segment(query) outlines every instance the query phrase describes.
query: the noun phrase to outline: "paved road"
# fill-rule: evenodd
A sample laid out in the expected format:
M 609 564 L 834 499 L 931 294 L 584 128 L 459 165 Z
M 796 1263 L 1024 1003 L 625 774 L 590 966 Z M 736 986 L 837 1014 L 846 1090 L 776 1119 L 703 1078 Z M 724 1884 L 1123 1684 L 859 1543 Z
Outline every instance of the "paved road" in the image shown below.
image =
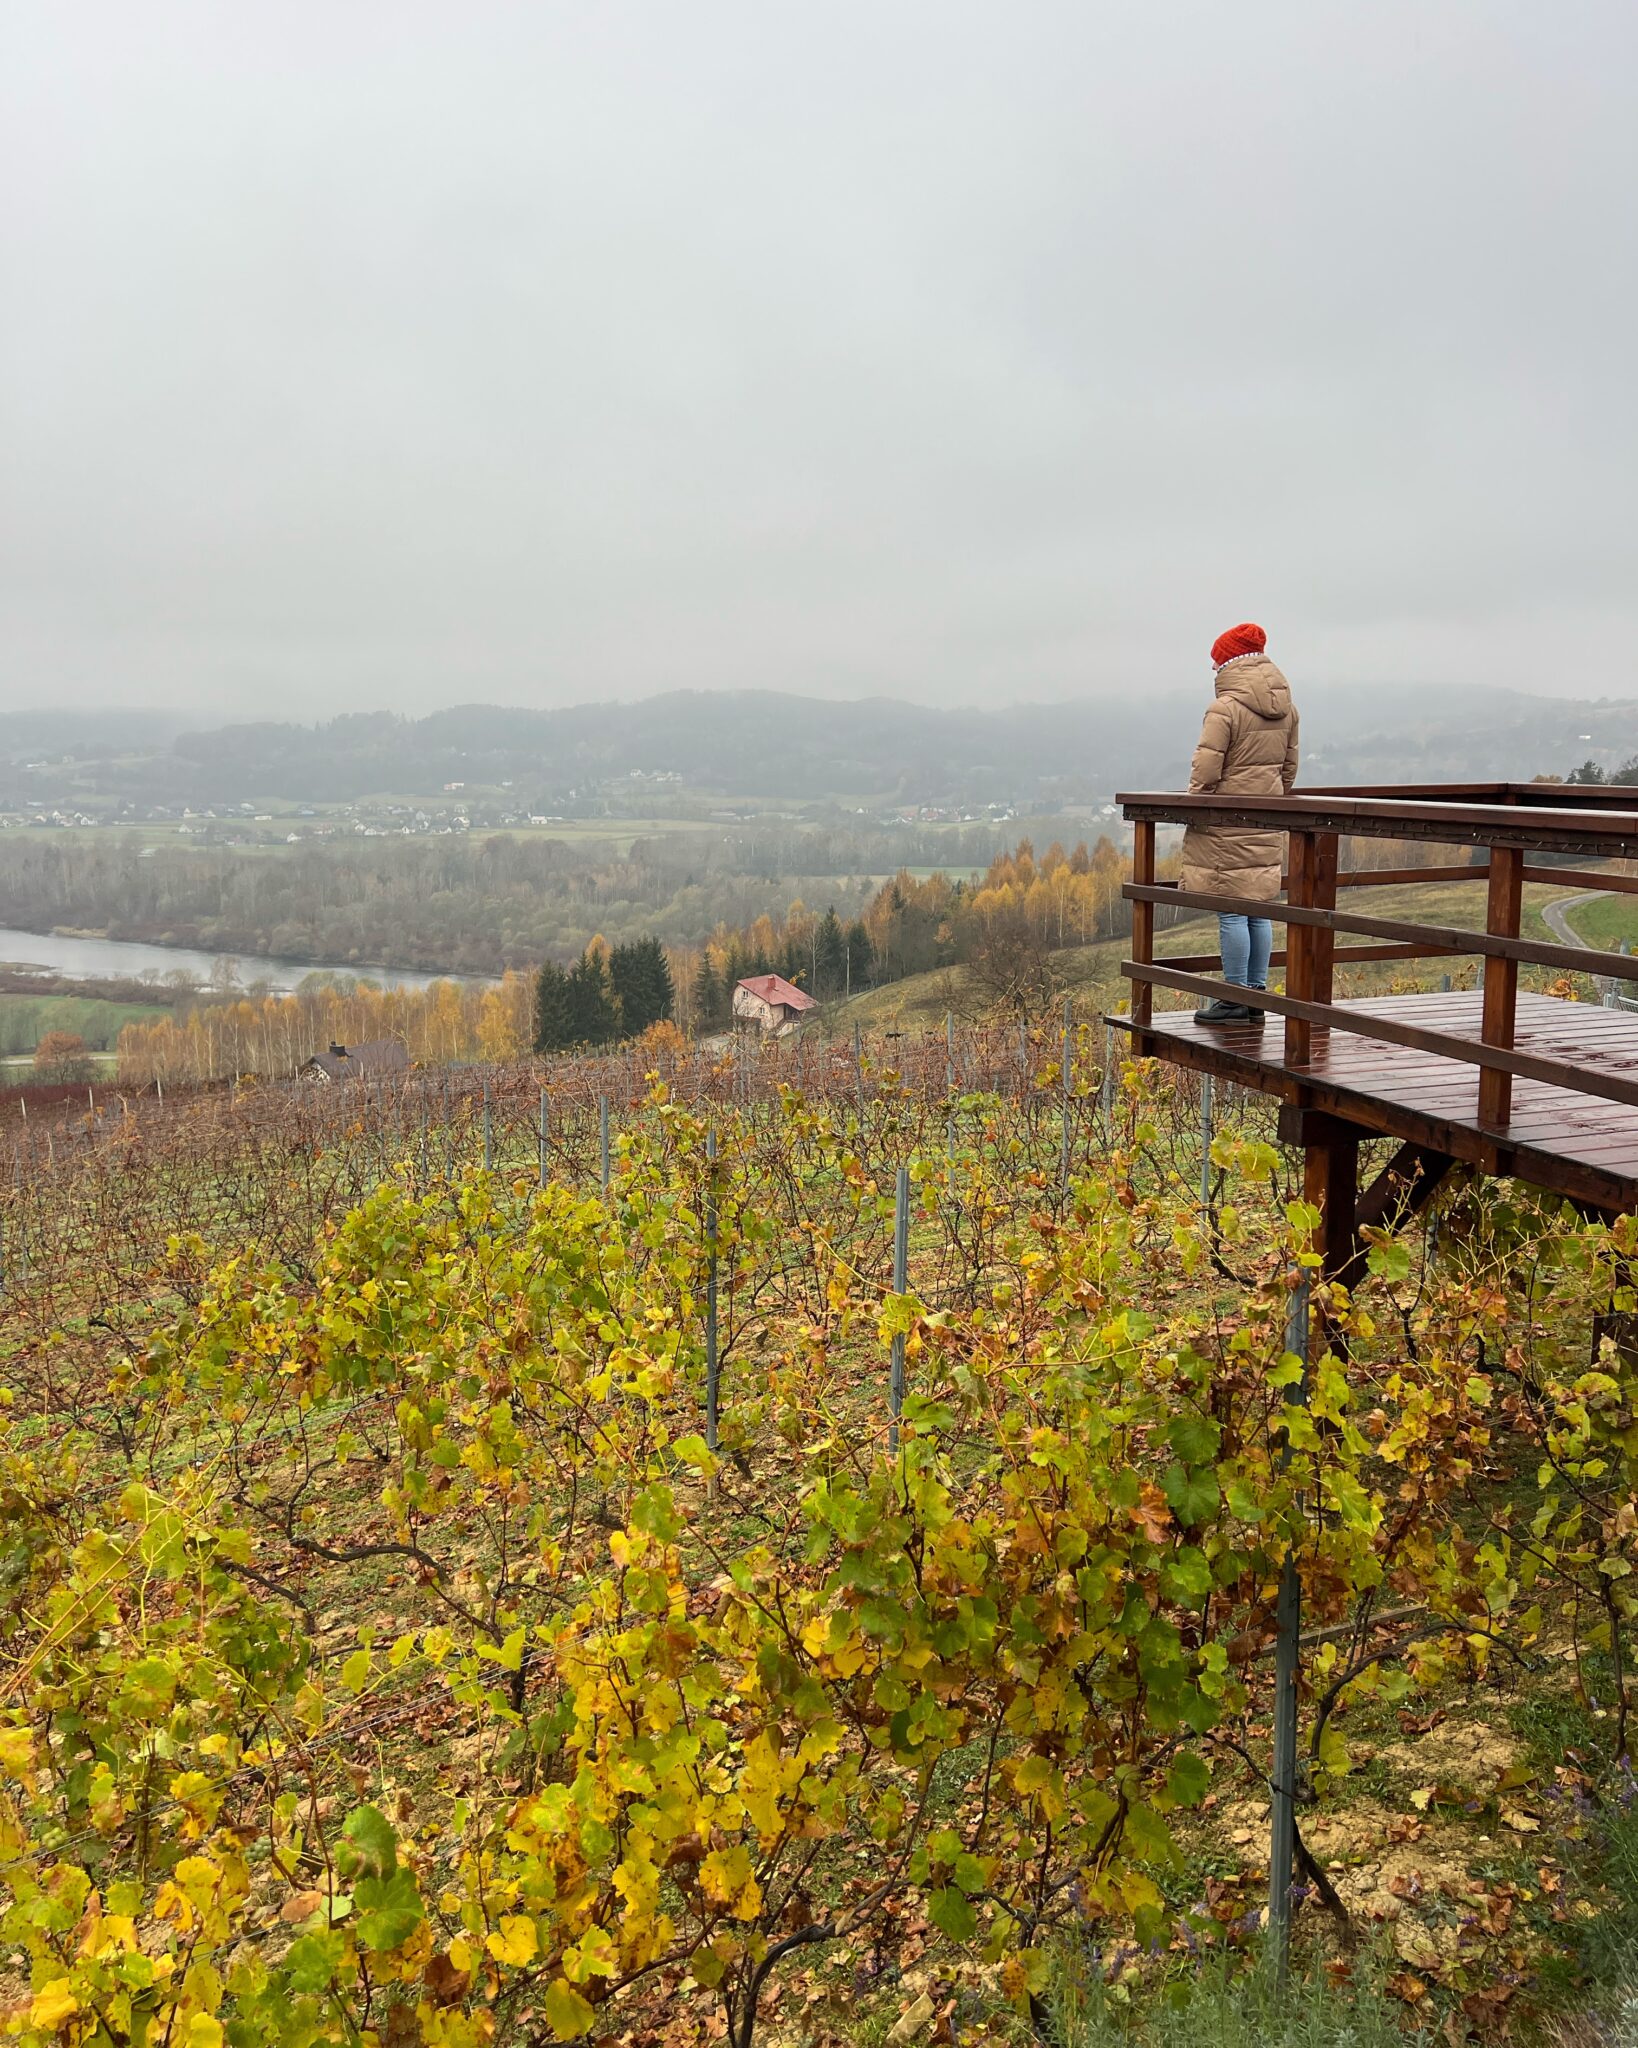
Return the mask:
M 1544 906 L 1542 912 L 1544 921 L 1556 937 L 1565 945 L 1586 946 L 1588 941 L 1569 924 L 1566 913 L 1581 905 L 1603 899 L 1614 892 L 1607 891 L 1587 891 L 1565 897 Z M 1605 999 L 1614 988 L 1625 994 L 1629 984 L 1615 982 L 1608 977 L 1592 976 L 1600 998 Z

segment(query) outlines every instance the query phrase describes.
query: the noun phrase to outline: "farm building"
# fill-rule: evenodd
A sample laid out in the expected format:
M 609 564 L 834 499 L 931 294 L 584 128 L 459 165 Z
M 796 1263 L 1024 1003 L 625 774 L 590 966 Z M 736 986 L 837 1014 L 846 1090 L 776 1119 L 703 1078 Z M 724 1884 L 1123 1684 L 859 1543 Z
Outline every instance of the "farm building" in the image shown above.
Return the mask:
M 733 1014 L 737 1026 L 757 1029 L 769 1036 L 781 1035 L 800 1028 L 807 1014 L 816 1010 L 818 1006 L 814 998 L 777 974 L 771 973 L 742 980 L 736 985 L 733 998 Z
M 324 1085 L 361 1078 L 377 1078 L 407 1070 L 411 1062 L 404 1043 L 394 1038 L 384 1038 L 349 1047 L 332 1041 L 327 1052 L 314 1055 L 299 1069 L 300 1076 Z

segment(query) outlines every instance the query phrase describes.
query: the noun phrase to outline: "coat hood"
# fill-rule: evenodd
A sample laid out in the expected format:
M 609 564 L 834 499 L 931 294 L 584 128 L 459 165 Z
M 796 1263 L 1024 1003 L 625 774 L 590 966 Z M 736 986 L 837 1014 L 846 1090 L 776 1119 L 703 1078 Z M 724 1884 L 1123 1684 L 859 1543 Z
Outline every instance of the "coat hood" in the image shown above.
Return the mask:
M 1265 654 L 1254 654 L 1232 659 L 1216 671 L 1215 694 L 1234 698 L 1264 720 L 1280 720 L 1291 711 L 1290 688 L 1281 671 Z

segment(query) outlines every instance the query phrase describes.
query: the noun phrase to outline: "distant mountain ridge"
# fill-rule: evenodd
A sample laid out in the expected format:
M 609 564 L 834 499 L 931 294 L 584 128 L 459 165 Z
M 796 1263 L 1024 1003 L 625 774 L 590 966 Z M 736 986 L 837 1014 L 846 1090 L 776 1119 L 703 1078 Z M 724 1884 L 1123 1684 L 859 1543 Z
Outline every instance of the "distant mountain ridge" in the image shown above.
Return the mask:
M 0 716 L 0 800 L 13 804 L 43 793 L 39 771 L 24 766 L 42 753 L 75 755 L 78 787 L 99 795 L 185 802 L 241 801 L 264 796 L 333 803 L 388 792 L 431 797 L 453 782 L 476 788 L 507 784 L 548 808 L 636 775 L 671 774 L 692 796 L 818 802 L 827 798 L 902 804 L 1012 804 L 1036 810 L 1108 800 L 1118 787 L 1175 786 L 1185 772 L 1208 688 L 1194 691 L 986 710 L 930 707 L 888 698 L 836 702 L 769 692 L 674 692 L 653 698 L 541 710 L 469 704 L 415 718 L 384 712 L 346 713 L 322 724 L 242 723 L 178 732 L 173 718 L 127 712 L 112 729 L 99 719 L 32 712 Z M 1589 757 L 1607 766 L 1638 752 L 1638 699 L 1559 700 L 1478 689 L 1434 693 L 1399 684 L 1368 692 L 1298 690 L 1306 781 L 1467 779 L 1561 773 Z

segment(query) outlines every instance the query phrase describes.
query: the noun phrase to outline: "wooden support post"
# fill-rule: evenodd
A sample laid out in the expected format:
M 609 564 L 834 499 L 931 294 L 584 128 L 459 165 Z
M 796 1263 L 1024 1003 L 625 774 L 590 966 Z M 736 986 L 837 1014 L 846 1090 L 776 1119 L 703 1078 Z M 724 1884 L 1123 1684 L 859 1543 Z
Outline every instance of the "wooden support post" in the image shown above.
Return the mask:
M 1134 823 L 1133 880 L 1140 885 L 1153 885 L 1155 878 L 1155 823 L 1150 820 L 1140 820 Z M 1154 906 L 1146 902 L 1134 902 L 1132 908 L 1132 957 L 1135 965 L 1153 964 Z M 1145 1027 L 1152 1021 L 1153 991 L 1151 983 L 1133 983 L 1132 1014 L 1135 1026 Z
M 1312 1001 L 1312 927 L 1298 924 L 1288 928 L 1286 953 L 1285 994 L 1295 1000 Z M 1311 904 L 1314 835 L 1300 832 L 1290 835 L 1287 869 L 1287 895 L 1290 906 L 1308 908 Z M 1304 1018 L 1286 1017 L 1283 1056 L 1286 1066 L 1303 1066 L 1309 1062 L 1311 1047 L 1311 1024 Z
M 1494 936 L 1517 938 L 1519 934 L 1522 890 L 1523 851 L 1518 847 L 1495 846 L 1491 849 L 1487 895 L 1487 932 Z M 1485 963 L 1481 1038 L 1484 1044 L 1510 1050 L 1514 1047 L 1518 964 L 1516 960 L 1491 957 Z M 1512 1076 L 1490 1069 L 1480 1069 L 1478 1096 L 1479 1123 L 1490 1128 L 1505 1128 L 1510 1118 Z
M 1334 833 L 1314 834 L 1310 859 L 1310 900 L 1315 908 L 1331 911 L 1336 909 L 1339 856 L 1339 836 Z M 1313 1002 L 1328 1004 L 1333 1000 L 1333 969 L 1335 934 L 1330 928 L 1313 927 L 1310 932 L 1310 961 Z
M 1360 1142 L 1372 1133 L 1331 1114 L 1287 1105 L 1279 1111 L 1278 1132 L 1281 1142 L 1302 1147 L 1304 1154 L 1304 1199 L 1322 1212 L 1314 1247 L 1320 1254 L 1324 1279 L 1335 1280 L 1348 1269 L 1357 1247 L 1358 1210 L 1358 1155 Z
M 1318 1243 L 1324 1277 L 1331 1281 L 1347 1267 L 1356 1245 L 1358 1152 L 1360 1133 L 1357 1128 L 1326 1117 L 1321 1128 L 1310 1138 L 1305 1151 L 1304 1197 L 1322 1212 Z
M 1288 902 L 1295 906 L 1335 910 L 1340 842 L 1336 833 L 1296 833 L 1291 836 L 1288 879 Z M 1330 929 L 1309 925 L 1294 925 L 1287 930 L 1286 994 L 1310 1002 L 1330 1004 L 1333 993 L 1334 934 Z M 1308 1020 L 1286 1018 L 1284 1059 L 1287 1065 L 1307 1065 L 1311 1059 L 1313 1026 Z
M 1429 1203 L 1456 1162 L 1452 1156 L 1407 1142 L 1396 1152 L 1355 1204 L 1355 1233 L 1364 1225 L 1397 1227 L 1419 1215 Z M 1351 1290 L 1366 1270 L 1369 1246 L 1357 1240 L 1345 1264 L 1332 1276 Z

